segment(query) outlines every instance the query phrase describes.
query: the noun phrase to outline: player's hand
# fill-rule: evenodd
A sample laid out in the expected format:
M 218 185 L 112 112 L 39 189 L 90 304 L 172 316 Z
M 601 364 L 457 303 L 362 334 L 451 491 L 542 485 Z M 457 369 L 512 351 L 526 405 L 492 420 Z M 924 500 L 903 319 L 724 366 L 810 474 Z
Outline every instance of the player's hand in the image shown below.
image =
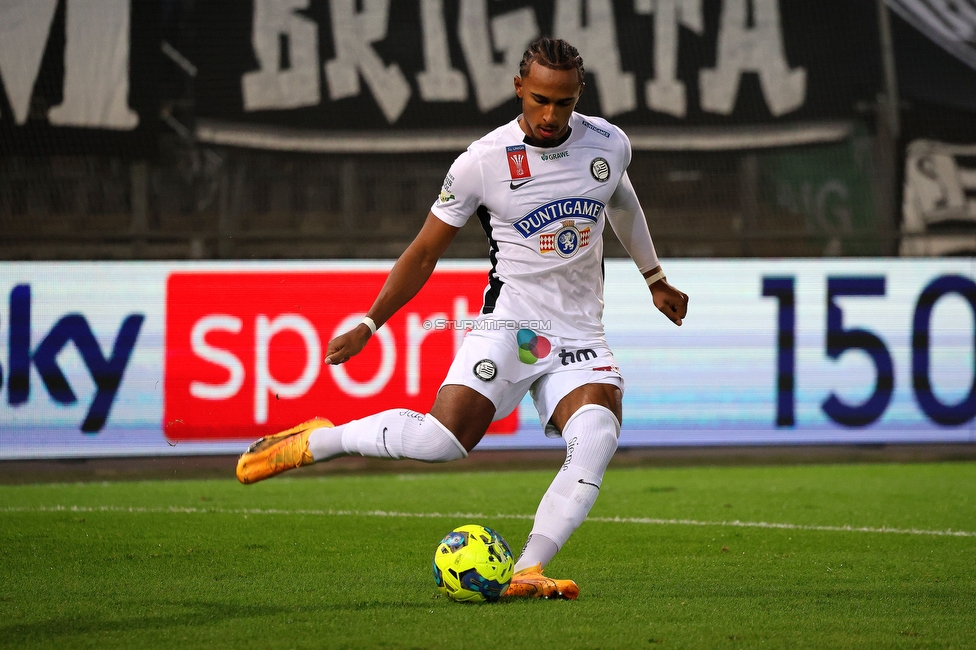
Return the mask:
M 364 324 L 361 323 L 352 329 L 336 337 L 329 342 L 325 359 L 325 363 L 335 365 L 344 363 L 357 354 L 364 348 L 371 335 L 369 328 Z
M 676 325 L 681 326 L 684 318 L 686 316 L 689 297 L 684 293 L 671 286 L 665 279 L 661 279 L 651 285 L 650 289 L 655 306 Z

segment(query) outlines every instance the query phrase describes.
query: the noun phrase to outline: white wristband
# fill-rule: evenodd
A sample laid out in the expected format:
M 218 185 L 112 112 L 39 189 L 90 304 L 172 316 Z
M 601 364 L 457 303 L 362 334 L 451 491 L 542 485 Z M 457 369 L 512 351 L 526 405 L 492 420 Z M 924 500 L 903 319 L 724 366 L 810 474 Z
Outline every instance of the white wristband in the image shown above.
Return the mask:
M 374 320 L 367 316 L 362 319 L 361 323 L 366 325 L 369 329 L 371 333 L 371 336 L 375 334 L 378 328 Z
M 656 282 L 663 279 L 667 279 L 662 269 L 661 270 L 646 278 L 645 279 L 648 287 L 649 287 Z

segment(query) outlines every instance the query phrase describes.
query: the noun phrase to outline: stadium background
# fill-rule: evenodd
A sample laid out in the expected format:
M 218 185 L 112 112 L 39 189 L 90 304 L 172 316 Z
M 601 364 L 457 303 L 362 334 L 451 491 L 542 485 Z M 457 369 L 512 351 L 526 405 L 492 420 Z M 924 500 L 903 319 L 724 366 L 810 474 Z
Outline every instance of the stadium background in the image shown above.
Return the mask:
M 747 377 L 751 362 L 762 368 L 763 424 L 782 444 L 782 343 L 785 290 L 775 279 L 797 278 L 797 374 L 811 355 L 833 370 L 825 350 L 829 277 L 870 276 L 888 281 L 883 295 L 863 286 L 850 296 L 885 296 L 882 309 L 866 309 L 849 322 L 879 333 L 894 357 L 896 388 L 892 412 L 914 412 L 897 436 L 887 437 L 884 418 L 856 425 L 829 424 L 827 442 L 972 441 L 976 394 L 972 257 L 976 250 L 976 10 L 971 5 L 907 0 L 799 3 L 770 0 L 719 0 L 375 2 L 299 0 L 242 2 L 45 0 L 5 3 L 0 14 L 0 267 L 0 341 L 4 341 L 0 457 L 145 455 L 146 444 L 98 451 L 97 438 L 113 432 L 112 418 L 98 431 L 78 431 L 92 395 L 64 402 L 37 367 L 36 346 L 66 314 L 80 314 L 96 333 L 105 361 L 126 316 L 158 311 L 156 347 L 161 355 L 168 294 L 158 288 L 172 273 L 241 270 L 254 273 L 333 272 L 351 260 L 395 259 L 419 228 L 450 163 L 469 141 L 518 113 L 510 80 L 526 43 L 540 33 L 564 37 L 580 46 L 588 69 L 580 112 L 602 115 L 625 128 L 635 147 L 630 171 L 660 254 L 705 289 L 710 277 L 749 277 L 724 296 L 745 295 L 764 311 L 760 344 L 713 331 L 699 336 L 729 354 L 698 370 L 707 373 L 742 352 L 746 361 L 732 376 Z M 934 427 L 921 411 L 916 356 L 928 349 L 937 401 L 957 415 Z M 921 344 L 915 319 L 926 287 L 948 275 L 966 280 L 941 294 L 926 324 L 939 330 Z M 871 366 L 855 353 L 844 357 L 856 385 L 846 396 L 853 403 L 879 391 Z M 471 222 L 447 251 L 451 259 L 484 259 L 484 233 Z M 70 419 L 64 444 L 21 445 L 24 431 L 51 432 Z M 159 418 L 151 454 L 194 453 L 176 442 Z M 129 372 L 119 392 L 136 391 L 131 408 L 161 400 Z M 14 354 L 18 314 L 29 313 L 26 357 Z M 61 359 L 69 386 L 86 377 L 82 359 Z M 807 401 L 819 419 L 829 385 L 796 407 L 802 416 Z M 625 255 L 608 232 L 607 257 Z M 25 286 L 30 286 L 33 312 L 23 312 Z M 637 364 L 631 372 L 637 385 L 649 370 Z M 306 267 L 266 262 L 308 259 Z M 917 258 L 961 256 L 949 263 Z M 203 445 L 199 453 L 227 451 Z

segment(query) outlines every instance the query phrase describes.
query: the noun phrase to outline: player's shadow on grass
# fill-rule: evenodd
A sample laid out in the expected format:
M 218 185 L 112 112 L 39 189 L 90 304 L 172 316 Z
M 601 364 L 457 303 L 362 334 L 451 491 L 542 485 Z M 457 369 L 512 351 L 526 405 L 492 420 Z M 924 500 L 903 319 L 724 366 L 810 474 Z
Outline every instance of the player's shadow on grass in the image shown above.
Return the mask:
M 424 602 L 392 601 L 363 601 L 359 602 L 344 604 L 331 604 L 326 608 L 330 611 L 357 611 L 380 610 L 388 610 L 401 611 L 405 609 L 429 609 L 429 604 Z
M 144 603 L 144 612 L 157 612 L 164 610 L 175 610 L 170 613 L 154 613 L 131 615 L 127 617 L 91 616 L 67 616 L 30 623 L 7 625 L 0 625 L 0 636 L 14 647 L 23 647 L 42 639 L 55 639 L 96 634 L 145 630 L 160 630 L 183 627 L 211 626 L 227 620 L 277 617 L 333 609 L 324 605 L 304 605 L 293 607 L 277 605 L 249 604 L 245 605 L 219 602 L 197 601 L 160 602 Z
M 140 614 L 124 618 L 85 616 L 52 618 L 37 622 L 7 625 L 0 624 L 0 638 L 13 647 L 22 647 L 43 639 L 54 640 L 79 636 L 110 633 L 121 633 L 143 630 L 162 630 L 181 627 L 212 626 L 226 620 L 269 618 L 286 617 L 318 612 L 385 610 L 400 611 L 407 609 L 429 609 L 431 603 L 397 600 L 393 601 L 364 601 L 341 604 L 332 603 L 312 604 L 306 603 L 296 606 L 253 604 L 246 605 L 206 601 L 153 602 L 144 604 L 144 611 L 177 610 L 170 613 Z M 503 600 L 490 606 L 496 607 L 510 602 Z

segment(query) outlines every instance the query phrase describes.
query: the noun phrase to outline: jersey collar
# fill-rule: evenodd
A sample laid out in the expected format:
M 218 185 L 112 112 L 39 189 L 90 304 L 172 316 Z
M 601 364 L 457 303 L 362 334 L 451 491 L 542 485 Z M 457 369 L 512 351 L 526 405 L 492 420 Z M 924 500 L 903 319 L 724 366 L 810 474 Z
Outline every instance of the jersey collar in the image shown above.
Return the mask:
M 562 145 L 569 139 L 573 132 L 572 127 L 567 127 L 567 129 L 563 136 L 558 140 L 548 145 L 544 145 L 536 144 L 528 135 L 524 135 L 523 139 L 523 143 L 537 148 L 554 148 Z
M 550 145 L 538 145 L 523 132 L 519 124 L 519 117 L 516 117 L 510 124 L 514 134 L 520 135 L 524 144 L 540 149 L 551 149 L 565 144 L 573 134 L 572 124 L 575 120 L 575 111 L 566 132 L 559 140 Z

